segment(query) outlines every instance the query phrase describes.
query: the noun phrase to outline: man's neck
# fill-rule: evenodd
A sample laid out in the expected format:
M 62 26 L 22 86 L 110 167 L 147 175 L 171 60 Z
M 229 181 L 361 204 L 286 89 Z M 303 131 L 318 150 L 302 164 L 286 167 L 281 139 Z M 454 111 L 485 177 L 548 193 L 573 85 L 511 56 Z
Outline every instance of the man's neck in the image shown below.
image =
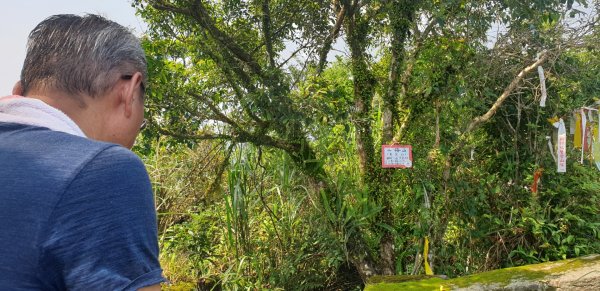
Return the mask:
M 101 135 L 103 118 L 98 109 L 98 102 L 87 96 L 74 96 L 59 92 L 44 92 L 42 93 L 33 91 L 27 94 L 23 97 L 34 98 L 40 100 L 49 105 L 61 111 L 77 124 L 87 137 L 94 139 Z

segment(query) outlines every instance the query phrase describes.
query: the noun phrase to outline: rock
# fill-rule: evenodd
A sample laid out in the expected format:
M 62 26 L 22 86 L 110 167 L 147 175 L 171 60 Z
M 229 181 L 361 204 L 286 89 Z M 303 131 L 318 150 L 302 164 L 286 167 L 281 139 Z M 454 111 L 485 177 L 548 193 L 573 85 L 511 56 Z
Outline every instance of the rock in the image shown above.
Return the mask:
M 411 277 L 405 276 L 378 276 L 367 283 L 365 290 L 369 291 L 388 290 L 467 290 L 471 291 L 506 290 L 516 291 L 543 290 L 600 290 L 600 255 L 589 256 L 566 260 L 496 270 L 453 279 L 445 280 L 438 277 L 427 277 L 421 276 L 410 281 L 405 281 Z

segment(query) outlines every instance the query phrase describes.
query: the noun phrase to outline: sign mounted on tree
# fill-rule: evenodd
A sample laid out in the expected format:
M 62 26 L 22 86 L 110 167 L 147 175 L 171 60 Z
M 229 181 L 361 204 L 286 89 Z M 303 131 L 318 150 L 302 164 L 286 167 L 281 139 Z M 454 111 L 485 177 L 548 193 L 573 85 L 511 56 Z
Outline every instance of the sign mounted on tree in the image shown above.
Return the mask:
M 412 151 L 412 147 L 409 145 L 382 145 L 382 168 L 411 168 L 413 163 Z

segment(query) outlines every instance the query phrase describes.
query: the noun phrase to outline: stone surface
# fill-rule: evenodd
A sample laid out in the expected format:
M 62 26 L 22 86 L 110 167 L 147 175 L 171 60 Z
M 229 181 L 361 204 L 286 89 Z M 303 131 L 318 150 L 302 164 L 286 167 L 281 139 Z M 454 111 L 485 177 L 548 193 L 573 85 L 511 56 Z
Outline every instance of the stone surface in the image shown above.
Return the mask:
M 600 290 L 600 255 L 589 256 L 566 260 L 496 270 L 447 280 L 437 277 L 427 277 L 421 276 L 412 279 L 406 276 L 378 276 L 371 279 L 364 290 L 368 291 L 391 290 L 471 290 L 475 291 L 500 290 L 522 291 L 537 290 Z

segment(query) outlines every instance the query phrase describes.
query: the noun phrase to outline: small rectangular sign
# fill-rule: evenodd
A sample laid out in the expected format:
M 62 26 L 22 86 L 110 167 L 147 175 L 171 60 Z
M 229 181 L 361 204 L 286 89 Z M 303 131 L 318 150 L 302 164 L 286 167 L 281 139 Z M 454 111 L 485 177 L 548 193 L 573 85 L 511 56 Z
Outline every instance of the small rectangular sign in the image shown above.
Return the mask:
M 412 150 L 412 145 L 382 145 L 382 168 L 411 168 L 413 163 Z

